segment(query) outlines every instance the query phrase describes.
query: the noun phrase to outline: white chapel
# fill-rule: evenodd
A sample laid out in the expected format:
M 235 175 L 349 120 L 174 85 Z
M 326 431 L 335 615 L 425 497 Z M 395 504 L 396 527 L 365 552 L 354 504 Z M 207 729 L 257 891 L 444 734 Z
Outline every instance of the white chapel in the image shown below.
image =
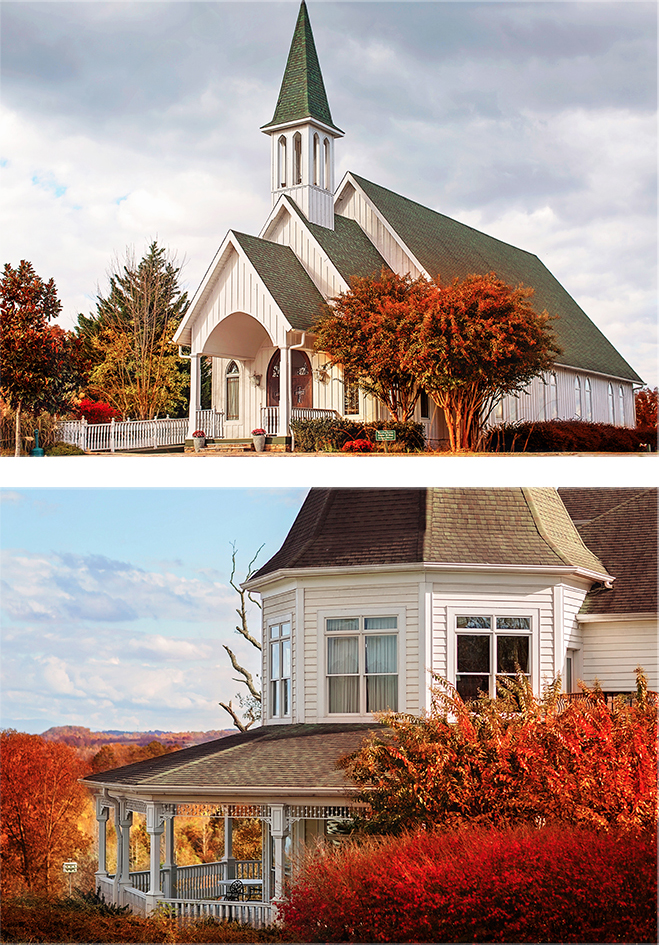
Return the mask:
M 552 371 L 533 381 L 521 396 L 509 396 L 492 412 L 491 423 L 572 418 L 629 426 L 635 426 L 634 389 L 643 381 L 536 256 L 480 232 L 348 171 L 335 188 L 335 143 L 345 134 L 332 120 L 307 9 L 302 1 L 273 118 L 260 131 L 270 136 L 272 209 L 258 237 L 230 229 L 218 250 L 173 340 L 191 350 L 191 383 L 189 435 L 201 425 L 210 439 L 245 440 L 256 427 L 265 429 L 270 449 L 287 448 L 291 419 L 342 415 L 367 422 L 387 418 L 386 409 L 352 384 L 345 384 L 340 367 L 331 368 L 323 353 L 315 353 L 312 328 L 325 302 L 350 288 L 350 277 L 378 275 L 384 266 L 402 275 L 447 281 L 473 273 L 494 272 L 508 284 L 533 286 L 535 306 L 557 317 L 554 327 L 562 353 Z M 428 397 L 420 396 L 415 415 L 430 442 L 442 443 L 447 436 L 441 414 Z M 200 357 L 213 358 L 212 410 L 201 412 Z

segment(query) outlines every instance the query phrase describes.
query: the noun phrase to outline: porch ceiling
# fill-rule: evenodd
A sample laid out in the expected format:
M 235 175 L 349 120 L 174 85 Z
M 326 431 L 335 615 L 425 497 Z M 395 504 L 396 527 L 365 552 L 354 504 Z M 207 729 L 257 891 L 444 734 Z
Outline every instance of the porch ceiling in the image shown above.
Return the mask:
M 234 358 L 241 360 L 253 360 L 261 347 L 265 344 L 273 344 L 267 331 L 262 324 L 249 314 L 242 312 L 234 312 L 222 320 L 211 332 L 202 349 L 203 354 L 217 357 Z

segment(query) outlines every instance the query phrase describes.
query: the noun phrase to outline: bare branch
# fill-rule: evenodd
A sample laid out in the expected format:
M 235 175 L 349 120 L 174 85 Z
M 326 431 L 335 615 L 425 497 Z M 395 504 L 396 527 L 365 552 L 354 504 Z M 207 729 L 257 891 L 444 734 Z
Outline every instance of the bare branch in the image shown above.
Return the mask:
M 256 638 L 251 635 L 249 631 L 246 607 L 246 600 L 249 596 L 244 589 L 235 583 L 234 579 L 236 571 L 236 557 L 237 551 L 236 544 L 232 542 L 232 568 L 230 578 L 230 585 L 236 591 L 239 596 L 240 602 L 240 607 L 235 610 L 240 619 L 240 625 L 236 626 L 235 630 L 257 649 L 261 650 L 261 644 Z M 252 567 L 263 546 L 263 544 L 253 558 L 248 567 L 248 579 L 252 573 Z M 250 601 L 260 607 L 260 603 L 250 597 Z
M 254 699 L 260 699 L 260 693 L 255 687 L 252 674 L 238 663 L 235 655 L 231 649 L 227 645 L 223 645 L 231 660 L 233 668 L 245 678 L 236 682 L 244 682 Z
M 233 721 L 235 726 L 242 732 L 246 732 L 255 720 L 251 719 L 246 726 L 239 718 L 233 708 L 230 700 L 228 705 L 220 701 L 219 705 L 229 714 Z

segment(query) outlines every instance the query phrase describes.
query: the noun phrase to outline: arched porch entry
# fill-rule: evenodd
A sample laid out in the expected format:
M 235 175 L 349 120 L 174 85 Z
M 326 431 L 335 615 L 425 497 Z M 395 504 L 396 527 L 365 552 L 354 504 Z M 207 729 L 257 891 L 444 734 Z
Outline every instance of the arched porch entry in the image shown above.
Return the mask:
M 310 359 L 305 352 L 299 349 L 294 349 L 290 351 L 291 361 L 291 408 L 311 409 L 313 405 L 312 396 L 312 375 Z M 267 374 L 266 407 L 280 407 L 281 352 L 278 348 L 271 357 L 268 367 Z

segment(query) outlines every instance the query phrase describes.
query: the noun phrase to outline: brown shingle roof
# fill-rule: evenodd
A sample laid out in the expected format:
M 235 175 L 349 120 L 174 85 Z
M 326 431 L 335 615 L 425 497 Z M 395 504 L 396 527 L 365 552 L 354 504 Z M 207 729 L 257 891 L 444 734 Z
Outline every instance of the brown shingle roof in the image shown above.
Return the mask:
M 89 776 L 84 781 L 92 783 L 171 789 L 180 787 L 205 788 L 220 794 L 247 787 L 252 794 L 271 789 L 281 789 L 293 794 L 297 791 L 348 791 L 348 784 L 342 771 L 336 769 L 336 761 L 340 756 L 357 748 L 368 733 L 380 728 L 375 724 L 303 724 L 263 727 L 141 762 Z
M 572 519 L 576 524 L 581 525 L 607 512 L 636 495 L 645 491 L 643 488 L 632 488 L 628 487 L 616 488 L 578 487 L 576 488 L 559 488 L 558 493 Z

